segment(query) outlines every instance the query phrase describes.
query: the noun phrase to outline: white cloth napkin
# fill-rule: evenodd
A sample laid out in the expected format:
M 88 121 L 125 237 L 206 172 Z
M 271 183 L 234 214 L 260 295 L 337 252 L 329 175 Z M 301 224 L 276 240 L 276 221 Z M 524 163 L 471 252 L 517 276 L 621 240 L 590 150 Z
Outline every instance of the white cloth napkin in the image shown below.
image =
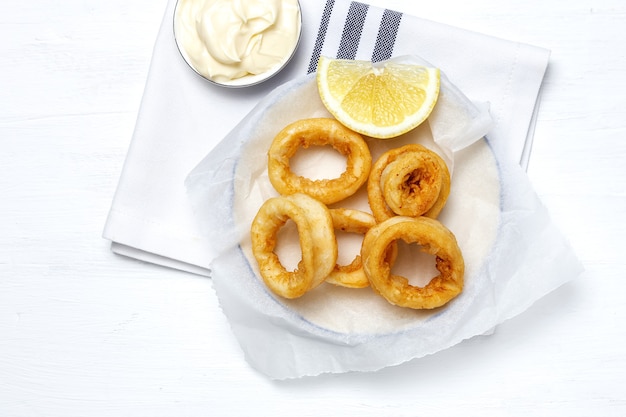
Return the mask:
M 453 83 L 475 102 L 488 103 L 495 123 L 488 137 L 497 146 L 505 148 L 505 153 L 525 167 L 532 135 L 532 123 L 541 84 L 549 58 L 549 50 L 491 37 L 357 2 L 344 0 L 302 0 L 303 32 L 298 51 L 286 69 L 267 83 L 244 89 L 226 89 L 209 84 L 194 73 L 181 58 L 174 41 L 172 20 L 176 0 L 170 0 L 155 44 L 149 73 L 133 137 L 102 236 L 111 241 L 114 252 L 149 262 L 209 276 L 209 264 L 214 256 L 209 243 L 198 232 L 192 206 L 186 192 L 184 182 L 191 169 L 247 114 L 258 101 L 280 84 L 314 70 L 319 55 L 343 58 L 381 60 L 399 55 L 417 55 L 444 70 Z

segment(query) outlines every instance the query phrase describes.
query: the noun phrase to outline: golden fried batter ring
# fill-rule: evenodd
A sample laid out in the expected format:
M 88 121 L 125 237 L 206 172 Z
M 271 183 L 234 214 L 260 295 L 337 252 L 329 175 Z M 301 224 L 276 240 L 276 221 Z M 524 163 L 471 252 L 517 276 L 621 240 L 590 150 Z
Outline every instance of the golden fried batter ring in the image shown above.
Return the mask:
M 272 198 L 264 202 L 254 219 L 251 228 L 252 251 L 259 266 L 261 276 L 265 283 L 274 293 L 287 298 L 297 298 L 322 283 L 335 266 L 338 252 L 332 219 L 329 210 L 324 204 L 305 194 L 299 193 L 292 195 Z M 297 228 L 302 257 L 295 271 L 287 271 L 274 251 L 276 246 L 278 230 L 290 219 L 295 223 Z
M 302 119 L 287 126 L 274 138 L 268 153 L 268 172 L 270 181 L 276 190 L 282 195 L 287 195 L 299 192 L 307 194 L 326 204 L 337 202 L 353 194 L 366 182 L 371 168 L 372 160 L 368 146 L 361 135 L 347 128 L 334 119 L 326 118 Z M 294 156 L 299 147 L 307 148 L 312 145 L 324 146 L 329 145 L 347 158 L 346 170 L 338 178 L 330 179 L 314 180 L 294 174 L 290 169 L 290 158 Z
M 361 252 L 364 270 L 373 289 L 392 304 L 415 309 L 432 309 L 442 306 L 458 295 L 462 291 L 464 280 L 464 260 L 454 235 L 444 226 L 436 220 L 425 217 L 416 218 L 401 216 L 396 216 L 378 224 L 369 230 L 364 239 Z M 389 261 L 386 255 L 388 246 L 399 240 L 420 245 L 420 250 L 435 256 L 436 262 L 436 268 L 440 274 L 432 279 L 425 287 L 412 286 L 405 277 L 391 274 L 393 263 Z
M 374 164 L 370 173 L 367 189 L 369 205 L 377 222 L 381 222 L 393 216 L 398 215 L 413 217 L 423 216 L 436 218 L 444 207 L 450 192 L 450 175 L 444 160 L 434 152 L 418 144 L 411 144 L 398 148 L 392 149 L 383 154 Z
M 359 210 L 339 208 L 335 209 L 329 209 L 333 220 L 334 229 L 346 232 L 365 235 L 369 229 L 376 224 L 374 217 L 370 214 Z M 326 282 L 336 285 L 352 288 L 361 288 L 369 286 L 369 281 L 364 273 L 361 260 L 361 256 L 357 255 L 349 265 L 342 265 L 336 264 L 333 270 L 326 279 Z

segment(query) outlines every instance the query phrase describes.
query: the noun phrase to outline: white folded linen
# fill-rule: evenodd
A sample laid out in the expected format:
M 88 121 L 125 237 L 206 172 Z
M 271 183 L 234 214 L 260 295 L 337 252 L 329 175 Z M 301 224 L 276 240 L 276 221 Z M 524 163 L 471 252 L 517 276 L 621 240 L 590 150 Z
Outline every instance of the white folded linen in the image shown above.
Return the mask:
M 172 20 L 176 0 L 169 1 L 154 48 L 151 64 L 135 129 L 121 176 L 104 229 L 103 237 L 111 241 L 114 252 L 145 261 L 209 276 L 209 264 L 214 256 L 210 243 L 198 232 L 193 209 L 183 184 L 191 169 L 265 96 L 280 84 L 312 71 L 319 56 L 373 60 L 377 61 L 400 55 L 416 55 L 443 69 L 454 84 L 473 101 L 489 105 L 494 124 L 489 134 L 490 143 L 504 149 L 504 153 L 524 166 L 532 136 L 532 122 L 542 81 L 549 60 L 549 50 L 487 36 L 358 2 L 342 0 L 302 0 L 303 32 L 298 51 L 287 67 L 277 76 L 264 84 L 244 89 L 227 89 L 207 83 L 190 69 L 179 54 L 174 40 Z

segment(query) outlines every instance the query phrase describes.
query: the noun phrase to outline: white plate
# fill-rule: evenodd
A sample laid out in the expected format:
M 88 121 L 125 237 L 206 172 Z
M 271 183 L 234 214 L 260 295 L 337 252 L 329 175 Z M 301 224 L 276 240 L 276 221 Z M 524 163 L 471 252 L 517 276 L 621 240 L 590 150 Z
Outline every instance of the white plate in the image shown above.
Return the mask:
M 497 263 L 501 269 L 501 254 L 494 250 L 501 236 L 506 195 L 501 168 L 488 140 L 479 139 L 455 154 L 452 162 L 449 151 L 439 147 L 431 132 L 441 132 L 445 126 L 435 125 L 437 117 L 402 137 L 384 141 L 368 139 L 374 160 L 387 149 L 409 143 L 419 143 L 441 154 L 452 169 L 451 194 L 439 218 L 456 236 L 466 264 L 464 290 L 460 295 L 443 307 L 430 311 L 419 311 L 393 306 L 369 289 L 347 289 L 325 283 L 296 300 L 286 300 L 271 293 L 263 283 L 250 247 L 250 225 L 260 206 L 268 198 L 277 194 L 269 182 L 267 174 L 267 151 L 275 135 L 290 122 L 309 117 L 330 117 L 318 96 L 314 75 L 310 75 L 281 86 L 264 99 L 189 175 L 188 184 L 204 233 L 211 237 L 219 254 L 211 263 L 211 273 L 221 305 L 250 365 L 273 378 L 286 378 L 330 372 L 377 370 L 444 349 L 470 337 L 490 331 L 499 321 L 496 278 L 491 263 L 494 253 L 499 256 Z M 333 151 L 307 151 L 305 157 L 297 153 L 294 158 L 296 173 L 320 177 L 319 167 L 324 167 L 324 173 L 340 171 L 342 159 Z M 454 113 L 454 119 L 465 104 L 456 106 L 457 94 L 444 94 L 453 87 L 442 85 L 441 107 Z M 369 210 L 364 189 L 354 196 L 334 205 Z M 403 256 L 402 251 L 397 262 L 399 269 L 418 269 L 412 256 Z M 342 256 L 345 263 L 357 250 L 341 238 L 340 253 L 348 249 L 354 251 Z M 291 260 L 283 242 L 280 258 L 288 267 Z M 421 271 L 433 271 L 434 260 L 427 255 L 421 255 L 428 265 Z M 292 245 L 291 255 L 298 258 L 299 246 Z M 472 116 L 467 116 L 468 129 L 473 129 Z M 439 119 L 448 123 L 451 118 L 439 113 Z M 457 124 L 449 127 L 462 131 L 464 127 Z
M 300 118 L 330 116 L 318 97 L 314 74 L 283 85 L 266 97 L 190 173 L 186 183 L 200 222 L 200 233 L 214 242 L 211 276 L 223 310 L 251 366 L 273 378 L 291 378 L 330 372 L 370 371 L 398 364 L 445 349 L 471 337 L 487 333 L 501 322 L 522 312 L 538 299 L 580 273 L 580 265 L 564 237 L 558 232 L 520 165 L 502 156 L 502 146 L 494 146 L 486 139 L 469 140 L 485 127 L 479 120 L 485 115 L 467 106 L 467 98 L 442 78 L 442 94 L 429 123 L 400 138 L 386 141 L 370 140 L 374 159 L 388 147 L 417 142 L 442 153 L 453 170 L 451 194 L 439 219 L 456 235 L 466 263 L 465 286 L 461 294 L 444 307 L 431 311 L 416 311 L 393 306 L 367 288 L 355 290 L 324 284 L 296 300 L 285 300 L 272 294 L 263 284 L 250 251 L 250 223 L 264 200 L 276 194 L 267 179 L 266 160 L 270 142 L 283 127 Z M 337 156 L 332 152 L 307 153 L 306 157 L 295 156 L 297 172 L 307 171 L 306 162 L 330 172 L 338 168 Z M 368 209 L 362 192 L 341 205 Z M 410 267 L 412 258 L 401 254 L 398 262 Z M 463 144 L 451 159 L 450 145 Z
M 500 187 L 496 160 L 486 141 L 482 139 L 455 157 L 450 197 L 439 218 L 456 236 L 466 262 L 466 286 L 461 296 L 445 307 L 431 311 L 417 311 L 391 305 L 370 289 L 348 289 L 325 283 L 298 299 L 288 300 L 275 296 L 264 288 L 256 263 L 252 255 L 249 238 L 241 240 L 241 249 L 252 274 L 246 278 L 256 283 L 267 298 L 285 310 L 285 316 L 316 333 L 334 333 L 366 336 L 420 330 L 425 326 L 436 328 L 441 317 L 463 315 L 475 293 L 476 284 L 481 278 L 480 272 L 496 238 L 500 208 Z M 278 100 L 268 108 L 261 119 L 253 122 L 262 128 L 250 129 L 254 134 L 246 139 L 235 173 L 233 183 L 233 220 L 244 229 L 248 228 L 263 201 L 277 194 L 268 181 L 266 153 L 276 132 L 264 126 L 283 127 L 296 120 L 311 117 L 329 116 L 317 96 L 314 80 L 310 77 L 291 89 L 291 94 Z M 307 177 L 321 177 L 338 174 L 345 165 L 336 152 L 306 150 L 306 156 L 296 155 L 299 161 L 291 167 Z M 427 123 L 402 137 L 390 140 L 368 139 L 374 160 L 387 149 L 410 143 L 419 143 L 445 156 L 433 140 Z M 351 207 L 369 211 L 364 186 L 355 196 L 343 202 L 336 203 L 332 207 Z M 288 255 L 299 257 L 298 236 L 291 236 L 293 252 L 283 244 L 281 259 L 288 266 Z M 403 262 L 419 268 L 419 263 L 410 262 L 414 257 L 399 255 L 397 268 L 403 269 Z M 425 256 L 422 260 L 429 263 L 422 273 L 428 273 L 435 261 Z M 343 255 L 344 262 L 357 252 L 345 244 L 339 248 L 350 250 L 349 256 Z M 289 106 L 288 112 L 281 108 L 285 105 Z

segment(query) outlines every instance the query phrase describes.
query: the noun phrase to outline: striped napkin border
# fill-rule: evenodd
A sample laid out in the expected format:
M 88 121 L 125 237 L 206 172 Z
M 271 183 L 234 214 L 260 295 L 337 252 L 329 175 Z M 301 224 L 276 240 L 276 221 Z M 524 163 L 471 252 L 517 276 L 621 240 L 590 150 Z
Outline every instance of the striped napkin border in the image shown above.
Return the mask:
M 370 6 L 361 2 L 352 1 L 349 6 L 345 19 L 340 41 L 335 57 L 339 59 L 355 59 L 360 42 L 363 29 Z M 385 9 L 380 20 L 377 36 L 371 56 L 371 62 L 378 62 L 391 58 L 396 37 L 403 14 L 399 12 Z M 336 0 L 327 0 L 323 11 L 317 36 L 308 68 L 308 73 L 314 72 L 323 49 L 331 17 Z

